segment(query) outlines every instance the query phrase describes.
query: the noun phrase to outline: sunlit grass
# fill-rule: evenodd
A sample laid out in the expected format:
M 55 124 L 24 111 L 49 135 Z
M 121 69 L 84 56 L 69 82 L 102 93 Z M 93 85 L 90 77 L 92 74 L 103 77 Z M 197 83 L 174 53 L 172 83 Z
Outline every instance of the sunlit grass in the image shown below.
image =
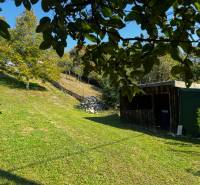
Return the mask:
M 110 116 L 106 113 L 94 115 L 83 112 L 74 108 L 78 102 L 71 97 L 63 94 L 48 84 L 45 85 L 46 89 L 40 91 L 36 89 L 28 91 L 21 86 L 17 87 L 8 81 L 0 79 L 0 110 L 3 114 L 0 114 L 0 184 L 50 184 L 54 185 L 71 184 L 102 184 L 115 185 L 119 184 L 144 185 L 173 185 L 196 185 L 200 184 L 200 145 L 197 140 L 192 142 L 188 141 L 181 141 L 168 138 L 159 137 L 135 130 L 121 122 L 117 115 Z

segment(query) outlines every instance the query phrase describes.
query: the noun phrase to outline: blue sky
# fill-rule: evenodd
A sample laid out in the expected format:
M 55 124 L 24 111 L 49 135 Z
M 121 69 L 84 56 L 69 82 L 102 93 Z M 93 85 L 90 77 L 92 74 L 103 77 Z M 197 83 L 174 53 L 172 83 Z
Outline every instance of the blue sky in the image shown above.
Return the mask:
M 24 10 L 24 6 L 16 7 L 13 0 L 8 0 L 4 3 L 0 4 L 1 9 L 2 7 L 2 12 L 0 12 L 0 15 L 5 17 L 10 26 L 13 27 L 15 26 L 15 21 L 17 16 L 21 14 Z M 139 36 L 141 32 L 140 27 L 134 23 L 129 23 L 124 29 L 120 31 L 123 37 L 128 37 Z M 38 19 L 38 20 L 44 16 L 49 15 L 45 13 L 44 13 L 41 8 L 40 2 L 33 6 L 33 10 Z M 67 41 L 68 43 L 67 50 L 69 50 L 75 46 L 76 44 L 77 43 L 70 38 L 69 37 Z M 49 14 L 51 14 L 50 12 Z

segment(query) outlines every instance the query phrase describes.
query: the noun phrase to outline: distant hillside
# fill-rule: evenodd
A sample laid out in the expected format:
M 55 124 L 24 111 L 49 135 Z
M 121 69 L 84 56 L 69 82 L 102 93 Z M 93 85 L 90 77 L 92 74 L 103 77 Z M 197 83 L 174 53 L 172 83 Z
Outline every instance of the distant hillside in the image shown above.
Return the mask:
M 68 90 L 74 93 L 79 95 L 80 96 L 86 97 L 89 96 L 93 96 L 100 97 L 101 95 L 100 89 L 99 89 L 96 87 L 90 84 L 88 84 L 84 82 L 82 82 L 77 79 L 76 78 L 69 75 L 62 74 L 61 77 L 62 78 L 58 81 L 60 85 L 61 85 Z

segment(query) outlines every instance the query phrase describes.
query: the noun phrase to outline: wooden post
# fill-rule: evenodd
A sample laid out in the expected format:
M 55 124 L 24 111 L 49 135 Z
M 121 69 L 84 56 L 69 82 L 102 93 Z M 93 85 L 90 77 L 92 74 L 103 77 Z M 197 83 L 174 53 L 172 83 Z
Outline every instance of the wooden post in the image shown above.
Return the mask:
M 153 128 L 151 129 L 156 129 L 156 125 L 155 112 L 155 94 L 150 95 L 152 96 L 152 106 L 153 120 Z
M 173 97 L 172 99 L 173 95 L 171 89 L 171 87 L 168 88 L 169 100 L 169 106 L 170 120 L 170 128 L 169 129 L 171 133 L 172 129 L 172 122 L 173 116 L 173 112 L 172 108 L 173 104 L 172 105 Z

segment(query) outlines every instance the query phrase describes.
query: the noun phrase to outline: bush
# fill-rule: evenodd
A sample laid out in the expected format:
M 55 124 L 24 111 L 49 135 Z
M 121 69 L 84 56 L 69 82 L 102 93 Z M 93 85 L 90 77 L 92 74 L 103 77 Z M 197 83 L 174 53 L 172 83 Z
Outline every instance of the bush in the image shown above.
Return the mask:
M 100 86 L 101 84 L 102 94 L 102 100 L 104 101 L 107 106 L 112 107 L 117 107 L 119 104 L 119 90 L 112 86 L 110 81 L 109 78 L 102 78 L 101 81 Z

